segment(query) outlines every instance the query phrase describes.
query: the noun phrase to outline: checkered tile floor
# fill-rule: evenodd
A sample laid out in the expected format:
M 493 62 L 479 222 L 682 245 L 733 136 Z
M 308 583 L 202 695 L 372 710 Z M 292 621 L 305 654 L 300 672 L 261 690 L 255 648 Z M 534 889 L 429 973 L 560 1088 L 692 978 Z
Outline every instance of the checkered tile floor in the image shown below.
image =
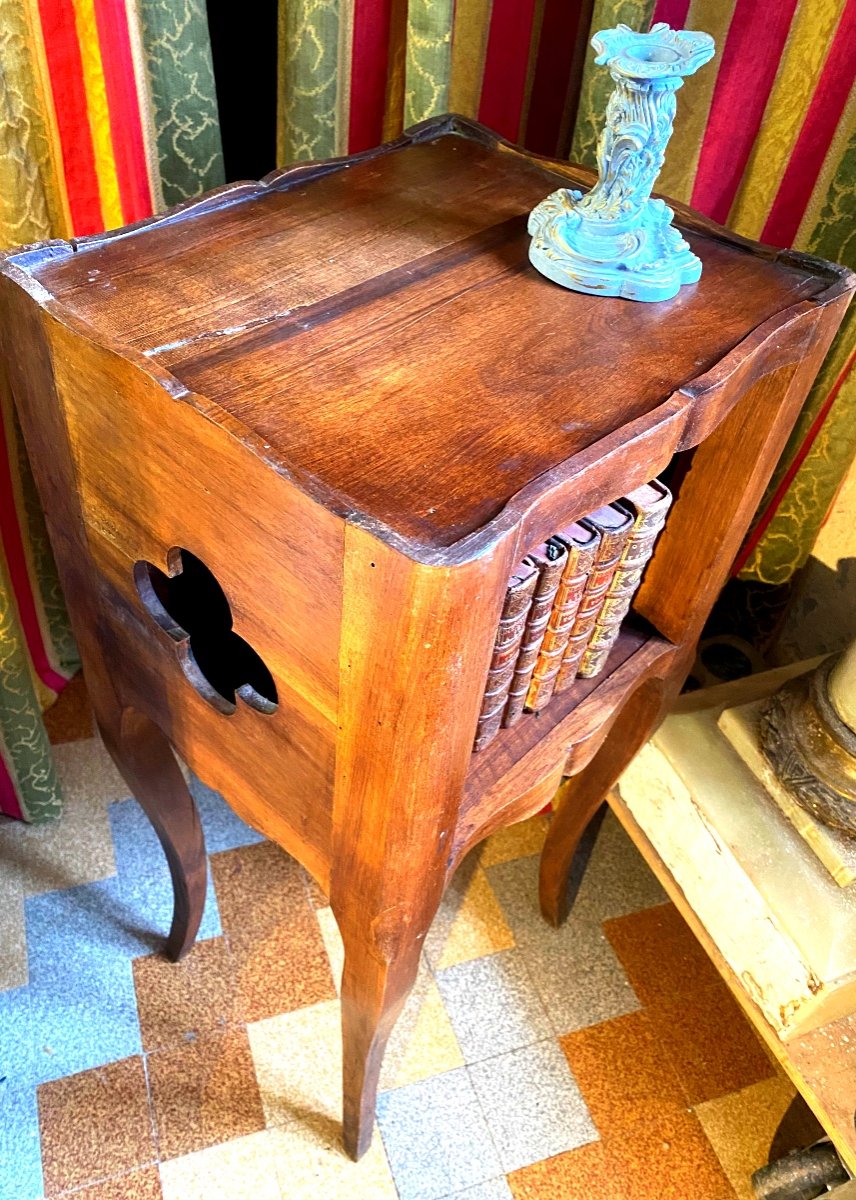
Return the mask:
M 428 938 L 420 979 L 393 1037 L 384 1067 L 374 1144 L 359 1166 L 346 1160 L 339 1147 L 340 1065 L 337 985 L 342 948 L 326 901 L 297 864 L 240 822 L 218 796 L 195 783 L 210 855 L 211 882 L 200 941 L 182 965 L 169 964 L 157 952 L 170 920 L 169 880 L 154 836 L 93 735 L 79 681 L 49 716 L 68 804 L 62 821 L 48 827 L 0 824 L 0 1197 L 4 1200 L 244 1200 L 707 1200 L 749 1198 L 748 1174 L 762 1162 L 793 1090 L 779 1075 L 696 942 L 611 816 L 602 827 L 570 921 L 560 932 L 546 927 L 536 909 L 537 856 L 547 824 L 543 816 L 492 837 L 464 863 Z

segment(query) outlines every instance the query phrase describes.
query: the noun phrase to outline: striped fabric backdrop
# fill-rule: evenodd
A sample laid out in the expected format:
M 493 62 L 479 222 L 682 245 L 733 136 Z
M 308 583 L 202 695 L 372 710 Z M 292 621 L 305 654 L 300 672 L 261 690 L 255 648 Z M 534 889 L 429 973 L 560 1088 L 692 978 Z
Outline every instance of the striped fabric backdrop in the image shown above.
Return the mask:
M 621 21 L 640 29 L 655 19 L 712 32 L 718 56 L 681 90 L 677 126 L 658 187 L 751 237 L 814 252 L 856 267 L 856 0 L 497 0 L 279 0 L 278 156 L 281 163 L 363 150 L 436 113 L 451 109 L 470 115 L 539 153 L 592 162 L 610 79 L 592 60 L 590 33 Z M 0 0 L 0 246 L 84 233 L 129 222 L 223 181 L 219 126 L 204 0 Z M 41 518 L 7 395 L 0 377 L 0 811 L 40 820 L 57 813 L 60 801 L 40 712 L 76 664 Z M 856 335 L 855 313 L 838 337 L 776 475 L 740 565 L 745 575 L 771 583 L 785 582 L 802 563 L 856 449 L 856 373 L 851 373 Z
M 714 60 L 688 82 L 678 97 L 678 119 L 658 188 L 751 238 L 812 252 L 856 268 L 856 0 L 602 0 L 351 0 L 280 0 L 279 154 L 282 161 L 360 151 L 435 113 L 452 110 L 480 119 L 505 137 L 540 153 L 594 164 L 602 116 L 612 83 L 607 71 L 594 67 L 590 34 L 621 22 L 640 29 L 655 21 L 712 32 L 719 49 Z M 772 584 L 785 583 L 806 560 L 819 527 L 856 452 L 856 311 L 851 310 L 785 453 L 738 566 L 744 576 Z
M 54 236 L 82 235 L 131 222 L 223 181 L 217 111 L 204 4 L 195 0 L 51 0 L 0 0 L 0 245 L 8 246 Z M 0 376 L 0 812 L 39 821 L 59 812 L 60 796 L 41 714 L 78 664 L 41 515 L 4 380 Z

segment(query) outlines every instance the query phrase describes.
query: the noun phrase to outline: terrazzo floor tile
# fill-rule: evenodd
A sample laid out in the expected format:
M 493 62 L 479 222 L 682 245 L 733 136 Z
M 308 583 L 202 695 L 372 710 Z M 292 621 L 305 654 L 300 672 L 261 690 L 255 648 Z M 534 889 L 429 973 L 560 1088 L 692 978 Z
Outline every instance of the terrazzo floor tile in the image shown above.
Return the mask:
M 155 1149 L 143 1061 L 139 1056 L 41 1085 L 38 1091 L 38 1099 L 45 1191 L 47 1197 L 95 1182 L 155 1161 Z
M 666 897 L 663 889 L 639 852 L 612 812 L 607 811 L 597 835 L 574 902 L 576 909 L 601 921 L 664 904 Z
M 26 904 L 30 978 L 29 991 L 33 1028 L 36 1033 L 34 1074 L 36 1083 L 59 1078 L 138 1054 L 142 1048 L 129 958 L 150 948 L 129 929 L 137 915 L 124 906 L 116 878 L 31 898 Z
M 752 1200 L 751 1173 L 767 1162 L 775 1132 L 796 1092 L 790 1081 L 778 1075 L 773 1078 L 751 1086 L 733 1094 L 699 1105 L 695 1111 L 700 1123 L 736 1193 L 740 1200 Z
M 234 964 L 229 946 L 223 936 L 197 942 L 182 962 L 174 963 L 159 954 L 136 958 L 132 965 L 143 1049 L 147 1051 L 180 1044 L 189 1038 L 221 1030 L 233 1019 L 236 985 Z
M 643 1005 L 656 1007 L 680 1000 L 689 984 L 696 990 L 721 984 L 721 976 L 674 905 L 667 903 L 604 922 L 604 930 Z
M 508 1175 L 508 1184 L 513 1200 L 606 1200 L 629 1200 L 621 1181 L 616 1178 L 614 1163 L 602 1142 L 591 1142 L 572 1151 L 539 1161 Z M 702 1195 L 696 1200 L 706 1200 Z
M 272 844 L 265 842 L 211 856 L 211 867 L 223 922 L 235 963 L 236 1011 L 245 1022 L 253 1022 L 336 996 L 335 989 L 317 918 L 309 903 L 305 881 L 300 866 Z
M 46 731 L 50 741 L 53 745 L 90 738 L 94 735 L 94 724 L 88 695 L 82 673 L 78 672 L 68 682 L 54 703 L 45 711 L 43 718 Z
M 557 1035 L 634 1011 L 639 1007 L 639 1002 L 614 951 L 605 937 L 600 922 L 590 914 L 576 909 L 558 930 L 548 926 L 540 914 L 537 897 L 538 860 L 533 857 L 506 862 L 489 870 L 488 877 L 506 914 L 522 958 Z
M 341 1076 L 342 1066 L 340 1006 L 337 1000 L 320 1003 L 248 1025 L 247 1032 L 267 1126 L 278 1127 L 302 1124 L 324 1136 L 332 1137 L 333 1130 L 340 1131 L 342 1094 Z
M 380 1075 L 380 1089 L 385 1090 L 406 1085 L 462 1066 L 465 1060 L 448 1011 L 434 978 L 423 959 L 416 982 L 390 1037 Z
M 734 1191 L 696 1117 L 691 1113 L 677 1114 L 670 1109 L 663 1120 L 658 1113 L 655 1119 L 640 1118 L 630 1133 L 608 1144 L 608 1153 L 614 1166 L 615 1175 L 629 1200 L 686 1200 L 691 1197 L 707 1200 L 735 1200 Z
M 495 895 L 475 855 L 471 855 L 461 866 L 449 886 L 427 936 L 425 946 L 426 956 L 435 970 L 513 948 L 514 938 Z
M 163 1200 L 292 1200 L 280 1188 L 277 1171 L 277 1147 L 268 1131 L 263 1131 L 163 1163 L 160 1167 Z M 328 1200 L 317 1195 L 314 1200 Z
M 443 1200 L 514 1200 L 512 1193 L 505 1178 L 501 1177 L 455 1193 Z
M 16 883 L 0 874 L 0 991 L 17 988 L 26 984 L 28 979 L 27 951 L 25 930 L 24 895 Z M 6 868 L 0 855 L 0 872 Z
M 549 1019 L 534 987 L 520 952 L 510 950 L 454 966 L 436 973 L 437 984 L 465 1060 L 471 1064 L 549 1037 L 552 1031 Z
M 43 1194 L 43 1180 L 36 1092 L 31 1084 L 16 1084 L 7 1078 L 0 1081 L 0 1193 L 4 1200 L 38 1200 Z M 0 1012 L 0 1023 L 4 1020 Z
M 680 1081 L 646 1013 L 637 1012 L 564 1036 L 560 1043 L 595 1123 L 603 1136 L 614 1136 L 633 1127 L 641 1114 L 669 1106 L 682 1112 L 687 1109 Z
M 472 1065 L 467 1068 L 505 1172 L 509 1172 L 597 1139 L 598 1134 L 566 1059 L 556 1041 L 549 1040 Z
M 716 987 L 706 988 L 697 993 L 689 989 L 683 998 L 667 1006 L 649 1009 L 652 1023 L 680 1081 L 687 1105 L 693 1106 L 773 1077 L 775 1068 L 748 1020 L 723 983 Z
M 370 1148 L 357 1165 L 345 1155 L 341 1143 L 341 1131 L 338 1125 L 334 1130 L 324 1131 L 301 1126 L 270 1130 L 269 1135 L 275 1150 L 276 1167 L 282 1196 L 288 1200 L 398 1200 L 398 1195 L 380 1136 L 375 1136 Z
M 159 1171 L 157 1165 L 151 1165 L 76 1191 L 60 1193 L 56 1200 L 162 1200 L 162 1191 Z
M 112 876 L 116 869 L 113 841 L 107 810 L 107 798 L 112 799 L 117 787 L 126 790 L 117 777 L 106 790 L 97 785 L 104 766 L 100 743 L 90 742 L 57 747 L 58 772 L 65 792 L 66 802 L 62 820 L 39 825 L 31 825 L 0 817 L 0 989 L 18 987 L 28 980 L 24 901 L 26 897 L 83 884 Z M 87 766 L 92 768 L 95 782 L 87 776 Z M 114 774 L 110 765 L 105 771 Z
M 412 1085 L 387 1092 L 378 1097 L 378 1121 L 400 1200 L 436 1200 L 501 1175 L 503 1170 L 466 1067 Z
M 147 1061 L 151 1097 L 155 1120 L 160 1160 L 178 1157 L 264 1129 L 264 1113 L 245 1029 L 235 1029 L 189 1041 L 182 1045 L 150 1054 Z
M 487 838 L 478 852 L 479 863 L 484 868 L 497 865 L 506 861 L 540 854 L 549 825 L 549 817 L 545 814 L 538 814 L 533 817 L 502 829 Z

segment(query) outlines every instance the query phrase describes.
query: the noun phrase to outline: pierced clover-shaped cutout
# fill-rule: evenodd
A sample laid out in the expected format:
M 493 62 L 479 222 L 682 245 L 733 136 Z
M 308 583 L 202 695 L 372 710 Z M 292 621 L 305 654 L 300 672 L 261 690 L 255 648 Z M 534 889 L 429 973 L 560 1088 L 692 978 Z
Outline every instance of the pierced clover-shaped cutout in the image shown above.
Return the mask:
M 258 653 L 234 631 L 231 609 L 223 589 L 209 568 L 187 549 L 172 547 L 167 556 L 169 575 L 146 560 L 137 561 L 134 568 L 135 583 L 144 606 L 151 617 L 176 643 L 179 661 L 188 680 L 202 696 L 220 712 L 231 715 L 236 709 L 236 695 L 257 711 L 271 713 L 276 709 L 278 698 L 273 677 Z

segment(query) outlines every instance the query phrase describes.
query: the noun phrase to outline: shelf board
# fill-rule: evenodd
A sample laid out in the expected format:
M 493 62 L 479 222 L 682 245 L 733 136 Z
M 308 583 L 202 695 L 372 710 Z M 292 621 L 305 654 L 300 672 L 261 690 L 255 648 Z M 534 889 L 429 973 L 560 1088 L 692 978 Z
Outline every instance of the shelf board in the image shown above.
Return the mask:
M 624 624 L 603 672 L 593 679 L 578 679 L 571 688 L 554 696 L 540 713 L 525 713 L 513 727 L 501 730 L 485 749 L 473 753 L 455 838 L 455 849 L 468 848 L 493 828 L 499 813 L 503 813 L 505 823 L 529 815 L 525 812 L 512 815 L 508 812 L 520 797 L 524 800 L 534 783 L 561 772 L 574 748 L 587 742 L 586 753 L 590 759 L 608 730 L 611 720 L 628 696 L 651 674 L 662 674 L 678 649 L 639 618 L 632 614 Z M 574 763 L 578 770 L 584 763 Z

